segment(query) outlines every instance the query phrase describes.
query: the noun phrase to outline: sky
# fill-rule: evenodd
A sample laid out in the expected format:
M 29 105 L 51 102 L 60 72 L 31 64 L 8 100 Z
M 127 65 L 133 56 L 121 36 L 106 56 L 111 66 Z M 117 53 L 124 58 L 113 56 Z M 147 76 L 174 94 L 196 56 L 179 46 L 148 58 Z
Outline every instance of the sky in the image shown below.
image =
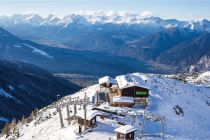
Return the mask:
M 149 15 L 156 16 L 167 19 L 171 18 L 175 18 L 181 20 L 189 20 L 206 19 L 210 19 L 210 0 L 0 0 L 0 15 L 24 14 L 32 13 L 39 14 L 45 16 L 49 14 L 55 14 L 59 16 L 67 15 L 72 13 L 76 13 L 79 11 L 101 11 L 105 12 L 114 11 L 118 12 L 119 11 L 123 11 L 131 13 L 135 13 L 145 15 Z

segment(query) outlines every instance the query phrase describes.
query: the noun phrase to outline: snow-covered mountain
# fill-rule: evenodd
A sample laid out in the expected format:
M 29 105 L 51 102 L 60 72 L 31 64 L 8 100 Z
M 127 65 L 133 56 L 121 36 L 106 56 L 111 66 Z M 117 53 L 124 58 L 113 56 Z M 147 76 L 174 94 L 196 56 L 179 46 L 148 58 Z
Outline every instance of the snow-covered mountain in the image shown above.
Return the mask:
M 18 140 L 51 140 L 88 139 L 95 140 L 99 139 L 104 140 L 116 138 L 114 130 L 122 125 L 115 121 L 119 119 L 124 120 L 125 124 L 131 125 L 132 120 L 129 116 L 129 114 L 137 115 L 135 120 L 133 125 L 137 128 L 137 132 L 135 134 L 136 139 L 140 139 L 139 134 L 141 134 L 141 125 L 142 119 L 141 115 L 136 114 L 144 114 L 148 112 L 165 117 L 164 129 L 165 133 L 165 138 L 168 139 L 184 140 L 188 139 L 197 140 L 208 140 L 210 136 L 210 121 L 209 117 L 210 113 L 209 111 L 210 101 L 210 89 L 204 85 L 199 85 L 192 83 L 186 83 L 172 79 L 168 76 L 149 74 L 133 73 L 132 76 L 135 77 L 135 82 L 142 78 L 147 79 L 146 85 L 151 89 L 149 100 L 149 104 L 146 109 L 119 107 L 112 107 L 104 103 L 104 109 L 108 108 L 119 113 L 125 112 L 128 114 L 123 117 L 115 116 L 107 118 L 103 118 L 97 117 L 96 127 L 93 128 L 89 131 L 82 133 L 82 135 L 78 135 L 78 123 L 72 122 L 69 126 L 65 118 L 64 121 L 64 128 L 60 128 L 60 124 L 59 115 L 56 110 L 56 105 L 71 97 L 78 97 L 82 99 L 84 98 L 85 94 L 92 99 L 100 89 L 99 85 L 94 85 L 84 89 L 72 95 L 62 98 L 56 103 L 44 108 L 38 112 L 38 115 L 30 123 L 22 122 L 17 125 L 18 134 L 18 138 L 12 135 L 7 138 L 3 135 L 0 140 L 8 140 L 13 137 Z M 157 122 L 151 122 L 147 120 L 144 126 L 144 130 L 148 137 L 143 137 L 150 140 L 158 139 L 163 139 L 152 134 L 160 133 L 160 124 Z M 64 118 L 67 117 L 66 108 L 62 108 L 62 113 Z M 92 104 L 87 106 L 88 112 L 91 112 Z M 78 114 L 82 113 L 84 109 L 78 109 Z M 73 110 L 72 106 L 69 107 Z M 72 115 L 71 111 L 70 115 Z
M 62 17 L 58 17 L 54 15 L 50 15 L 43 17 L 39 15 L 33 14 L 28 14 L 24 15 L 20 14 L 16 14 L 11 16 L 0 16 L 0 26 L 4 28 L 14 34 L 25 39 L 40 40 L 44 41 L 49 40 L 57 42 L 61 42 L 66 45 L 70 45 L 71 44 L 67 44 L 72 41 L 71 39 L 76 34 L 82 33 L 83 36 L 85 32 L 86 33 L 97 32 L 97 34 L 102 34 L 99 32 L 108 32 L 111 37 L 114 36 L 121 39 L 123 35 L 116 35 L 118 32 L 122 34 L 123 32 L 125 37 L 123 39 L 126 41 L 133 41 L 132 38 L 136 39 L 153 33 L 156 33 L 165 29 L 174 27 L 179 28 L 187 28 L 196 31 L 210 31 L 210 21 L 207 20 L 181 21 L 174 19 L 164 19 L 157 17 L 144 17 L 140 15 L 136 14 L 128 14 L 108 12 L 92 13 L 84 13 L 70 14 Z M 130 34 L 130 39 L 125 38 L 126 34 Z M 73 43 L 71 46 L 75 47 Z M 77 40 L 76 38 L 72 40 Z M 116 32 L 116 34 L 113 33 Z
M 146 17 L 139 14 L 116 12 L 111 11 L 109 12 L 81 12 L 79 13 L 66 15 L 62 17 L 59 17 L 55 15 L 49 15 L 45 17 L 35 14 L 17 14 L 10 16 L 0 16 L 0 25 L 3 26 L 10 26 L 14 24 L 30 24 L 33 26 L 48 25 L 55 26 L 59 26 L 66 27 L 71 24 L 74 23 L 80 24 L 88 26 L 90 25 L 107 24 L 109 23 L 114 24 L 126 24 L 130 26 L 131 25 L 138 25 L 148 27 L 162 28 L 177 27 L 188 28 L 198 30 L 210 30 L 210 21 L 209 21 L 205 19 L 201 20 L 181 21 L 174 19 L 162 19 L 158 17 Z

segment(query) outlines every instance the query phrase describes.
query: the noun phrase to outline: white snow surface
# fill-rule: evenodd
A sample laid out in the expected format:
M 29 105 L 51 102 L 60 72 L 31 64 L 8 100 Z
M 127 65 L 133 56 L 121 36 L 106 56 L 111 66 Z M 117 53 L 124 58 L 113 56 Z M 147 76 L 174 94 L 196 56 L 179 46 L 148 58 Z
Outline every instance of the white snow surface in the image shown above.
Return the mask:
M 124 125 L 126 126 L 122 126 L 115 129 L 115 132 L 118 132 L 123 134 L 127 134 L 133 131 L 136 131 L 138 129 L 131 125 Z
M 99 84 L 107 83 L 111 83 L 115 84 L 116 82 L 116 80 L 108 76 L 105 76 L 103 77 L 98 80 Z
M 187 78 L 185 80 L 190 83 L 197 84 L 203 86 L 205 86 L 210 87 L 210 71 L 205 71 L 207 72 L 199 73 L 191 74 L 185 77 Z M 173 78 L 173 75 L 172 76 Z
M 0 96 L 3 96 L 9 98 L 15 98 L 10 94 L 5 91 L 5 90 L 0 87 Z
M 134 103 L 134 98 L 133 97 L 129 97 L 123 96 L 124 97 L 120 96 L 114 96 L 113 98 L 113 102 L 122 103 L 124 102 L 129 103 Z
M 135 86 L 143 87 L 144 88 L 149 89 L 149 85 L 148 87 L 146 83 L 147 82 L 147 78 L 145 76 L 139 75 L 136 73 L 132 74 L 130 74 L 118 76 L 116 78 L 119 88 L 122 89 Z
M 173 79 L 169 79 L 162 75 L 159 75 L 135 73 L 136 74 L 130 74 L 138 78 L 144 77 L 147 79 L 146 86 L 150 87 L 151 93 L 149 99 L 149 105 L 145 110 L 165 117 L 165 123 L 164 128 L 166 139 L 175 140 L 209 140 L 210 136 L 210 104 L 210 88 L 203 86 L 198 85 L 191 83 L 185 83 L 181 81 L 177 81 Z M 97 118 L 97 126 L 90 132 L 85 133 L 80 136 L 75 133 L 78 131 L 78 125 L 75 123 L 68 125 L 65 119 L 67 115 L 66 112 L 66 108 L 62 108 L 62 115 L 63 113 L 65 127 L 61 129 L 60 126 L 59 117 L 58 113 L 54 115 L 52 115 L 57 110 L 51 105 L 40 110 L 40 114 L 37 119 L 26 125 L 18 125 L 20 132 L 20 136 L 17 140 L 72 140 L 76 139 L 87 140 L 106 140 L 110 138 L 114 139 L 116 138 L 115 129 L 122 126 L 118 124 L 116 120 L 108 119 L 101 120 L 100 118 Z M 99 85 L 93 85 L 74 94 L 70 96 L 73 97 L 80 96 L 78 97 L 83 98 L 85 94 L 91 98 L 96 94 L 96 91 L 100 89 Z M 160 122 L 155 122 L 145 121 L 145 128 L 144 132 L 147 134 L 155 134 L 160 133 Z M 134 125 L 134 127 L 138 129 L 135 133 L 136 139 L 140 139 L 137 135 L 141 133 L 141 127 L 140 125 L 142 118 L 137 116 Z M 128 110 L 132 114 L 138 113 L 142 114 L 143 110 L 137 107 L 132 109 L 130 108 L 122 108 L 122 107 L 118 109 Z M 183 116 L 176 114 L 174 108 L 177 104 L 183 111 Z M 131 120 L 130 122 L 129 116 L 119 118 L 128 125 L 131 125 Z M 146 137 L 143 139 L 147 140 L 162 139 L 157 137 Z M 43 122 L 40 122 L 40 124 L 36 124 L 39 118 L 43 118 Z M 11 136 L 6 139 L 4 135 L 0 140 L 9 140 Z M 116 111 L 117 108 L 118 107 L 109 107 Z M 45 118 L 51 114 L 50 118 L 48 119 Z M 92 105 L 87 108 L 90 110 Z M 72 106 L 70 110 L 73 110 Z M 77 111 L 83 111 L 82 109 Z M 64 97 L 63 99 L 68 98 Z
M 97 115 L 101 115 L 103 114 L 99 111 L 93 110 L 89 110 L 86 115 L 86 119 L 89 120 L 90 120 Z M 84 111 L 80 111 L 76 114 L 76 116 L 80 117 L 84 119 Z
M 52 59 L 54 57 L 51 56 L 45 52 L 30 45 L 24 43 L 24 45 L 34 50 L 32 52 L 39 54 Z
M 1 117 L 0 115 L 0 121 L 7 122 L 10 120 L 4 117 Z
M 205 83 L 209 85 L 210 87 L 210 71 L 206 71 L 208 72 L 205 72 L 201 74 L 200 74 L 198 78 L 196 78 L 196 82 L 203 83 Z

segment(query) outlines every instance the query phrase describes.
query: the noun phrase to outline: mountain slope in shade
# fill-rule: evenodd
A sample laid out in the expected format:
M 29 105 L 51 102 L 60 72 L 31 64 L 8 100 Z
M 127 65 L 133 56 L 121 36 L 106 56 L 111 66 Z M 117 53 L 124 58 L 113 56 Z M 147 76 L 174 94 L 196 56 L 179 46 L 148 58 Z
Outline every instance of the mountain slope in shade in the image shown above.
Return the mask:
M 210 100 L 209 97 L 210 89 L 203 85 L 199 85 L 191 84 L 167 78 L 168 76 L 148 74 L 146 75 L 139 73 L 134 73 L 135 81 L 137 81 L 142 78 L 146 78 L 147 80 L 146 85 L 152 90 L 149 99 L 149 104 L 146 110 L 158 115 L 165 117 L 164 130 L 166 139 L 173 140 L 183 140 L 187 139 L 194 140 L 208 140 L 210 136 L 209 130 L 210 128 L 209 111 L 209 104 Z M 60 128 L 59 114 L 56 111 L 54 104 L 53 104 L 40 110 L 36 119 L 30 123 L 24 124 L 19 124 L 18 126 L 21 137 L 17 138 L 17 140 L 38 140 L 42 139 L 49 140 L 54 140 L 61 139 L 59 140 L 79 139 L 83 140 L 88 139 L 94 140 L 103 139 L 105 140 L 110 139 L 116 139 L 116 133 L 114 130 L 123 125 L 118 124 L 116 120 L 120 120 L 126 124 L 132 125 L 133 117 L 129 116 L 129 114 L 133 115 L 142 113 L 143 109 L 136 108 L 116 107 L 108 106 L 104 104 L 100 107 L 104 109 L 109 109 L 113 111 L 117 111 L 118 113 L 127 112 L 125 117 L 114 115 L 109 118 L 100 119 L 100 117 L 97 117 L 96 127 L 92 128 L 91 131 L 87 131 L 81 135 L 78 134 L 79 125 L 74 121 L 69 126 L 66 119 L 64 122 L 65 128 Z M 146 119 L 144 127 L 144 134 L 151 134 L 149 137 L 145 136 L 144 139 L 151 140 L 162 140 L 154 134 L 160 133 L 160 122 L 152 122 Z M 59 103 L 70 97 L 78 97 L 83 99 L 85 94 L 91 99 L 95 96 L 100 87 L 99 85 L 95 85 L 86 88 L 70 96 L 66 96 L 57 102 Z M 139 114 L 135 119 L 134 125 L 137 129 L 135 136 L 137 140 L 140 140 L 141 128 L 142 118 Z M 183 114 L 177 113 L 175 107 L 179 106 L 183 110 Z M 12 136 L 6 138 L 3 135 L 0 140 L 9 140 Z M 87 112 L 91 111 L 92 105 L 91 103 L 87 108 Z M 65 107 L 62 111 L 63 116 L 67 116 Z M 77 109 L 79 114 L 85 111 L 82 109 Z M 46 118 L 51 113 L 51 117 L 42 121 L 42 118 Z M 70 106 L 72 110 L 73 111 L 73 106 Z M 74 112 L 70 113 L 71 117 Z
M 21 41 L 19 38 L 12 34 L 2 28 L 0 28 L 0 35 L 1 49 L 4 48 L 6 47 L 4 46 L 7 46 L 20 43 Z
M 158 56 L 162 53 L 166 51 L 171 49 L 176 46 L 176 45 L 188 40 L 190 40 L 194 38 L 199 35 L 198 33 L 193 31 L 189 29 L 175 28 L 169 28 L 164 30 L 145 37 L 136 41 L 132 42 L 128 44 L 119 51 L 119 54 L 122 55 L 126 55 L 127 52 L 133 52 L 131 56 L 132 56 L 138 59 L 143 60 L 147 59 L 155 61 Z
M 210 55 L 210 33 L 205 33 L 196 38 L 179 44 L 173 48 L 163 53 L 157 58 L 158 62 L 163 63 L 167 65 L 175 66 L 180 68 L 184 68 L 184 67 L 193 65 L 191 68 L 192 71 L 197 69 L 199 72 L 199 67 L 201 72 L 203 70 L 208 70 L 209 66 L 208 59 Z
M 73 73 L 99 75 L 105 75 L 107 74 L 112 75 L 121 74 L 129 72 L 142 71 L 148 71 L 149 67 L 146 63 L 138 61 L 134 59 L 116 56 L 113 56 L 109 54 L 102 52 L 83 51 L 66 49 L 60 48 L 56 48 L 38 44 L 33 42 L 20 39 L 5 30 L 0 28 L 0 57 L 1 59 L 12 60 L 17 60 L 36 65 L 40 67 L 55 73 L 61 72 L 66 73 Z
M 0 51 L 1 57 L 5 57 L 10 58 L 15 57 L 19 58 L 24 57 L 32 58 L 41 59 L 45 59 L 47 56 L 48 60 L 50 57 L 52 60 L 52 57 L 45 52 L 39 49 L 29 45 L 28 43 L 27 45 L 27 41 L 21 39 L 10 33 L 4 29 L 2 28 L 0 28 Z
M 109 34 L 109 32 L 104 31 L 92 32 L 92 34 L 87 34 L 79 39 L 78 40 L 73 37 L 71 41 L 75 49 L 79 49 L 75 46 L 80 46 L 81 50 L 73 50 L 60 48 L 56 48 L 38 44 L 30 41 L 21 40 L 3 29 L 0 29 L 0 46 L 1 44 L 0 58 L 5 59 L 14 59 L 37 65 L 52 72 L 67 72 L 84 74 L 103 75 L 114 75 L 137 71 L 148 72 L 158 72 L 162 71 L 162 73 L 188 71 L 200 71 L 209 70 L 209 52 L 208 48 L 209 40 L 209 32 L 196 32 L 190 29 L 174 28 L 169 28 L 159 32 L 134 41 L 127 42 L 124 40 L 132 40 L 139 35 L 131 35 L 129 29 L 127 33 L 117 32 L 114 34 Z M 104 32 L 103 36 L 96 34 Z M 105 37 L 109 35 L 109 39 Z
M 1 105 L 0 114 L 0 118 L 5 118 L 0 120 L 1 123 L 0 128 L 5 121 L 11 121 L 12 118 L 20 119 L 24 114 L 26 116 L 30 114 L 32 110 L 36 108 L 40 108 L 49 104 L 53 102 L 57 99 L 57 94 L 60 94 L 60 96 L 64 96 L 72 93 L 80 89 L 80 87 L 67 81 L 57 78 L 48 72 L 42 69 L 32 65 L 16 61 L 10 61 L 0 60 L 0 107 Z

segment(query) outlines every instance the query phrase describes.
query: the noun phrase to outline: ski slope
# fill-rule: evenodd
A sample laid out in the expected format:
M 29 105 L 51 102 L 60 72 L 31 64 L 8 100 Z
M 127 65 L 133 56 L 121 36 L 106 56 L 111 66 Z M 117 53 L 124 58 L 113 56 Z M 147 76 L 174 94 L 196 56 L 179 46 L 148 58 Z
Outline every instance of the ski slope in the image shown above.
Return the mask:
M 188 83 L 167 78 L 166 76 L 162 75 L 147 74 L 147 75 L 139 73 L 133 73 L 136 81 L 140 78 L 143 77 L 147 79 L 146 86 L 151 89 L 149 100 L 149 104 L 146 110 L 152 113 L 160 115 L 165 117 L 165 123 L 164 127 L 165 135 L 165 139 L 188 140 L 208 140 L 210 137 L 210 105 L 209 107 L 210 99 L 210 88 L 204 84 L 205 85 L 200 85 L 192 83 Z M 23 140 L 74 140 L 78 139 L 85 140 L 89 139 L 92 140 L 108 140 L 110 137 L 112 140 L 116 139 L 114 130 L 120 126 L 115 120 L 111 119 L 107 119 L 101 120 L 98 116 L 97 121 L 97 126 L 90 131 L 91 132 L 86 132 L 81 135 L 77 135 L 78 127 L 77 122 L 71 123 L 69 126 L 66 119 L 67 115 L 66 112 L 66 108 L 62 108 L 62 112 L 64 120 L 65 127 L 63 128 L 60 127 L 59 116 L 53 103 L 52 105 L 46 107 L 39 111 L 38 117 L 30 123 L 22 125 L 23 124 L 18 124 L 19 131 L 20 133 L 20 137 L 14 139 Z M 143 138 L 147 140 L 163 139 L 152 135 L 160 133 L 160 123 L 156 122 L 146 121 L 144 133 L 151 135 Z M 88 97 L 92 98 L 100 88 L 99 85 L 93 85 L 78 92 L 70 96 L 84 98 L 85 92 Z M 141 117 L 137 117 L 134 126 L 139 130 L 135 133 L 136 139 L 140 139 L 139 135 L 141 131 L 141 126 L 138 124 L 141 123 Z M 121 118 L 127 124 L 131 125 L 130 117 L 126 116 Z M 134 108 L 136 109 L 122 108 L 118 108 L 130 111 L 135 113 L 135 111 L 142 111 L 142 109 Z M 175 107 L 178 106 L 182 109 L 183 113 L 181 114 L 176 114 Z M 0 140 L 8 140 L 13 137 L 11 136 L 6 139 L 4 135 Z M 64 99 L 70 97 L 68 96 L 57 101 L 60 102 Z M 92 105 L 88 105 L 88 110 L 92 109 Z M 78 112 L 83 111 L 78 105 Z M 115 109 L 117 108 L 109 107 Z M 73 107 L 70 108 L 73 110 Z

